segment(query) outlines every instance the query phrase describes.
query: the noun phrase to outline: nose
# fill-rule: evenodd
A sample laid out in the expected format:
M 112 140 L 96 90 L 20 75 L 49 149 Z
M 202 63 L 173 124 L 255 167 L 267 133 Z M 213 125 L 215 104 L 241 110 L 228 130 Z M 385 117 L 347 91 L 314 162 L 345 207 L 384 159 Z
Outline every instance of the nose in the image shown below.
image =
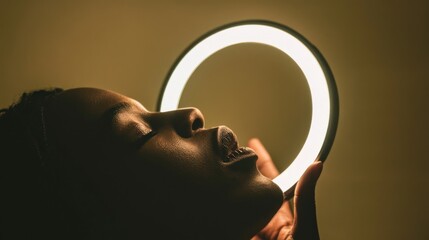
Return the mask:
M 186 138 L 192 137 L 198 130 L 204 127 L 204 119 L 203 115 L 199 109 L 195 108 L 184 108 L 164 113 L 168 115 L 168 119 L 175 130 L 181 137 Z

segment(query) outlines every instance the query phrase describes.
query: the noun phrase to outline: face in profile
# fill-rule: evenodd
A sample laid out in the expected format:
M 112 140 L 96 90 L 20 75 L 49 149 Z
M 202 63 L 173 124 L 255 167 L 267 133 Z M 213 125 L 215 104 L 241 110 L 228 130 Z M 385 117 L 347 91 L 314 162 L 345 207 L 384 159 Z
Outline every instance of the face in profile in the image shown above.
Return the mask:
M 227 127 L 204 128 L 204 117 L 198 109 L 189 108 L 163 113 L 149 111 L 137 101 L 116 93 L 98 89 L 82 88 L 68 90 L 57 95 L 47 108 L 46 117 L 49 140 L 61 160 L 58 168 L 64 181 L 64 198 L 78 221 L 84 221 L 90 229 L 108 230 L 131 236 L 182 236 L 192 238 L 203 238 L 232 239 L 249 238 L 266 224 L 282 203 L 282 192 L 276 185 L 260 174 L 256 167 L 257 156 L 251 149 L 238 146 L 236 135 Z

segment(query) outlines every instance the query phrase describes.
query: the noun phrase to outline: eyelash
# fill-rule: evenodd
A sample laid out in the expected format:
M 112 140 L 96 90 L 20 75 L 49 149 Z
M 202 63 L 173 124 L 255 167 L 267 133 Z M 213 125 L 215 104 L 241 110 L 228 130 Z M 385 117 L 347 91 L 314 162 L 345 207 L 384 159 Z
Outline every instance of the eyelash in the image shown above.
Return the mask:
M 142 146 L 151 138 L 155 135 L 156 135 L 156 132 L 152 130 L 151 130 L 148 132 L 141 131 L 141 133 L 136 142 L 135 141 L 135 146 L 138 148 Z

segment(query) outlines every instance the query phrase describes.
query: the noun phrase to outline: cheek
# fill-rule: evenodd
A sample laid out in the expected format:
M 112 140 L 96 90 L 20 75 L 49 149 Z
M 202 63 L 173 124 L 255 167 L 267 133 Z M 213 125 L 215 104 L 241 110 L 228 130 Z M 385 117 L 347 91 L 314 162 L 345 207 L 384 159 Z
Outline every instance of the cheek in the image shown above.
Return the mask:
M 155 140 L 147 143 L 138 153 L 139 161 L 142 161 L 142 167 L 152 178 L 156 178 L 160 180 L 157 184 L 164 184 L 170 188 L 176 187 L 184 188 L 184 186 L 191 186 L 196 187 L 199 185 L 207 184 L 220 176 L 222 172 L 222 168 L 210 145 L 203 142 L 192 141 L 188 141 L 181 139 L 174 139 L 174 137 L 167 139 L 159 137 Z
M 138 153 L 133 162 L 139 163 L 131 168 L 137 180 L 135 186 L 140 193 L 138 197 L 142 197 L 143 201 L 149 202 L 148 206 L 157 213 L 162 212 L 175 212 L 178 216 L 197 215 L 203 211 L 206 199 L 210 199 L 210 193 L 216 189 L 217 195 L 221 192 L 226 180 L 218 161 L 210 149 L 197 146 L 191 142 L 170 139 L 168 142 L 159 138 L 155 141 L 148 142 Z

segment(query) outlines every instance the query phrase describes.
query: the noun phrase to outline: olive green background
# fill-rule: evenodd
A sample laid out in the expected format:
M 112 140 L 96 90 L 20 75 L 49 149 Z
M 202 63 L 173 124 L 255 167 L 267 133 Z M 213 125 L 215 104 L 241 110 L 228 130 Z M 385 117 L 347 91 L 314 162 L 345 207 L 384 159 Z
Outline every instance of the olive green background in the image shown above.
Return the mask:
M 317 189 L 318 220 L 322 239 L 429 239 L 429 179 L 428 175 L 429 123 L 428 91 L 429 85 L 429 1 L 375 1 L 371 0 L 347 1 L 302 1 L 295 0 L 271 1 L 131 1 L 14 1 L 0 0 L 0 107 L 5 107 L 18 98 L 23 91 L 54 86 L 66 88 L 89 86 L 114 90 L 139 100 L 150 110 L 155 110 L 158 95 L 168 70 L 184 49 L 199 36 L 216 27 L 239 20 L 262 19 L 279 22 L 296 30 L 318 47 L 330 65 L 337 82 L 340 101 L 340 117 L 337 135 Z M 305 80 L 297 66 L 285 55 L 269 47 L 253 44 L 247 44 L 228 48 L 216 54 L 201 65 L 192 77 L 183 95 L 181 106 L 195 106 L 201 108 L 206 118 L 206 127 L 225 124 L 236 131 L 243 145 L 252 136 L 260 137 L 280 167 L 286 166 L 299 151 L 306 137 L 311 116 L 311 103 Z

